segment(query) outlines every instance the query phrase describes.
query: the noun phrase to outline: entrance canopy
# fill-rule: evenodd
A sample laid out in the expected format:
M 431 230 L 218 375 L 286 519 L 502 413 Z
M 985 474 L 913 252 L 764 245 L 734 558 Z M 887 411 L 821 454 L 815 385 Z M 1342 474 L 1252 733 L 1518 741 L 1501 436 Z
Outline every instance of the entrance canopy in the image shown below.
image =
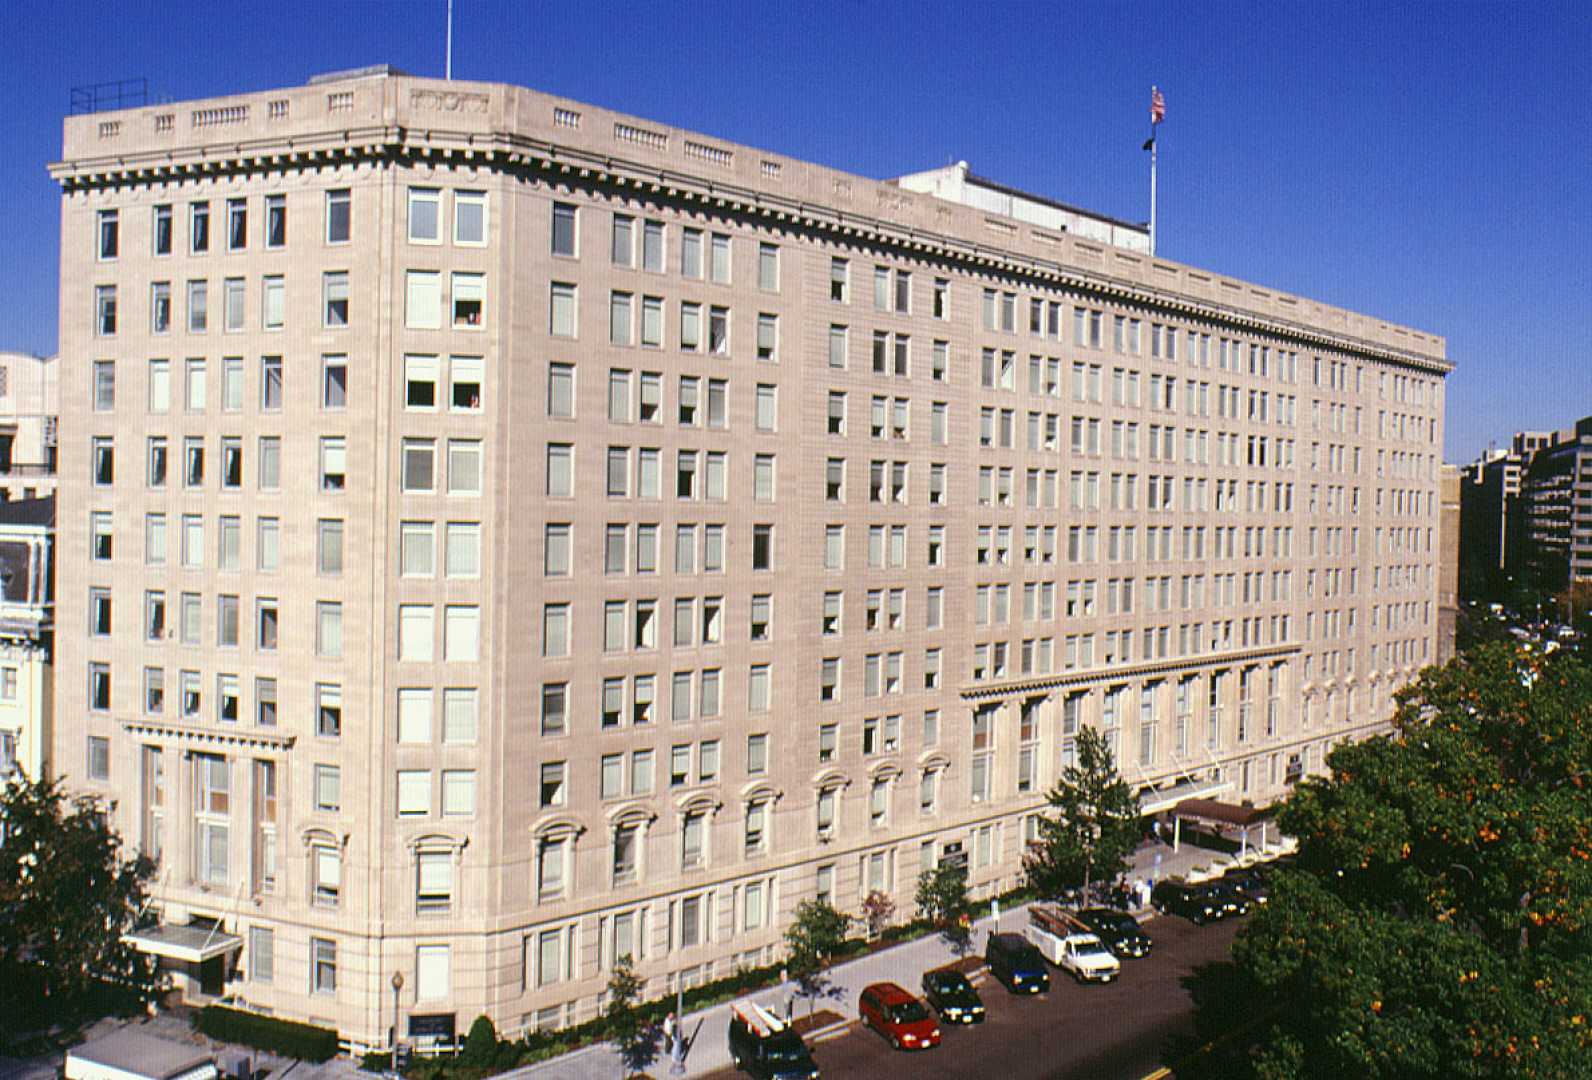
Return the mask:
M 1270 818 L 1273 809 L 1238 805 L 1205 798 L 1189 798 L 1182 801 L 1173 809 L 1176 818 L 1218 826 L 1245 828 Z
M 158 924 L 124 934 L 122 940 L 140 952 L 169 959 L 198 964 L 223 956 L 242 948 L 242 939 L 218 929 L 201 925 L 180 925 Z

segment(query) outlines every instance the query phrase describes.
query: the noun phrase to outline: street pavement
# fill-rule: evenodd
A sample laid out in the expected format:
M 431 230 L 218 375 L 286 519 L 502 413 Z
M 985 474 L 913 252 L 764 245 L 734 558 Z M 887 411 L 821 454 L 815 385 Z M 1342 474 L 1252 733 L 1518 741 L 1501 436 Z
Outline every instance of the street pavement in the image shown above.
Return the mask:
M 875 1031 L 856 1024 L 839 1038 L 816 1045 L 812 1052 L 825 1080 L 878 1077 L 990 1078 L 1005 1077 L 1039 1080 L 1137 1080 L 1179 1060 L 1194 1041 L 1194 1006 L 1184 982 L 1202 965 L 1227 959 L 1241 919 L 1200 927 L 1176 917 L 1154 917 L 1143 922 L 1157 944 L 1148 958 L 1124 961 L 1122 977 L 1107 986 L 1080 985 L 1053 968 L 1051 991 L 1035 996 L 1010 994 L 999 981 L 986 977 L 978 987 L 987 1009 L 985 1023 L 968 1026 L 942 1024 L 942 1046 L 919 1052 L 897 1052 Z M 901 984 L 916 992 L 918 981 L 902 978 Z M 729 1080 L 734 1074 L 726 1068 L 713 1080 Z

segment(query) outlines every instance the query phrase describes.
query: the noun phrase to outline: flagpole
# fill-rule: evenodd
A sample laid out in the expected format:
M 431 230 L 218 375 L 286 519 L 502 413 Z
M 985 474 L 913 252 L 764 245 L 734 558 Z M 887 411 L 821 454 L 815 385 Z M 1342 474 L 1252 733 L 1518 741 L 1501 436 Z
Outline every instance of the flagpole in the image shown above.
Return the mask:
M 447 21 L 445 55 L 445 79 L 451 81 L 452 42 L 453 28 L 453 0 L 448 0 L 447 7 Z
M 1152 258 L 1155 254 L 1156 246 L 1157 205 L 1157 146 L 1153 124 L 1150 142 L 1151 159 L 1150 180 L 1150 207 L 1149 250 Z

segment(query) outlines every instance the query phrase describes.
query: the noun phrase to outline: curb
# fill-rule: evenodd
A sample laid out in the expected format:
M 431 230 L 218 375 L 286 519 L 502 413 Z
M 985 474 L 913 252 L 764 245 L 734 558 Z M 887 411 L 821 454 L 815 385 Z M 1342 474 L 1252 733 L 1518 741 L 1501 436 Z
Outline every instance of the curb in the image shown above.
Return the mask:
M 842 1020 L 810 1033 L 806 1037 L 807 1042 L 814 1044 L 832 1040 L 848 1034 L 852 1029 L 860 1024 L 859 1020 Z

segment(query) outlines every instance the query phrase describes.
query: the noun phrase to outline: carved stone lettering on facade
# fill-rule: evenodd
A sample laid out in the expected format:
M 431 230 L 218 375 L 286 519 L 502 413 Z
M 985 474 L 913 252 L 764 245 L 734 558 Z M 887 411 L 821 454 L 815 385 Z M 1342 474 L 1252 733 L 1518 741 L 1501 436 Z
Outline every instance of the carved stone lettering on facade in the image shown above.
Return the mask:
M 482 115 L 487 114 L 490 100 L 488 94 L 418 89 L 411 91 L 411 106 L 418 110 L 464 113 Z

